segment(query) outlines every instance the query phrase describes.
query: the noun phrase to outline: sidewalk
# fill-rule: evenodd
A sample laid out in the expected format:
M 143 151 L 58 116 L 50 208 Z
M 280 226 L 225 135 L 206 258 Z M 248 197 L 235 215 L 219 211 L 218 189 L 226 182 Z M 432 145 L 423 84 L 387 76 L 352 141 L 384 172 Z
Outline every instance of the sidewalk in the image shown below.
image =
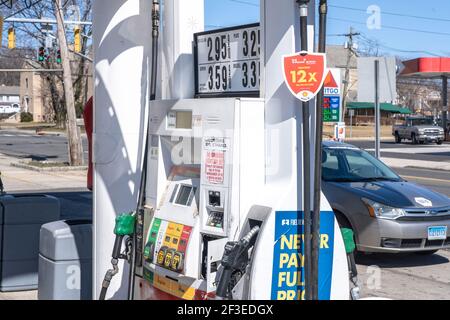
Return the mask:
M 10 166 L 10 164 L 19 160 L 16 158 L 0 154 L 0 171 L 4 186 L 6 192 L 10 193 L 26 191 L 29 192 L 50 192 L 51 190 L 72 189 L 82 189 L 86 188 L 86 181 L 87 171 L 49 172 L 39 172 Z M 0 292 L 0 300 L 37 300 L 37 289 L 32 291 L 12 292 Z
M 381 160 L 387 165 L 391 167 L 402 168 L 408 168 L 406 167 L 415 168 L 426 169 L 439 170 L 450 171 L 450 163 L 446 162 L 429 161 L 417 160 L 406 159 L 390 158 L 382 157 Z
M 37 192 L 45 190 L 46 191 L 56 189 L 69 189 L 86 188 L 87 170 L 77 171 L 51 172 L 39 172 L 10 166 L 11 162 L 17 162 L 19 159 L 0 154 L 0 171 L 5 190 L 8 193 L 24 191 L 35 191 Z
M 25 129 L 13 128 L 15 127 L 8 128 L 2 127 L 1 130 L 4 131 L 14 132 L 26 134 L 35 135 L 40 135 L 57 136 L 66 137 L 67 133 L 64 131 L 54 131 L 42 130 L 37 133 L 36 130 Z M 86 138 L 87 137 L 86 133 L 82 132 L 80 133 L 82 138 Z

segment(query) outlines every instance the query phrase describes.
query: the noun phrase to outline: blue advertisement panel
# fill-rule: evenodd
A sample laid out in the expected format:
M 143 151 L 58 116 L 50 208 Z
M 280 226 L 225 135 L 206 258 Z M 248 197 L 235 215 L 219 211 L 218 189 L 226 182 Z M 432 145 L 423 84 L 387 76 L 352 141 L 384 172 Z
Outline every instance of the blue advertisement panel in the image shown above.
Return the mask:
M 299 211 L 280 211 L 276 212 L 275 221 L 274 256 L 272 276 L 272 286 L 271 299 L 276 300 L 304 300 L 304 260 L 303 253 L 304 251 L 303 212 Z M 319 263 L 319 300 L 330 300 L 333 263 L 334 233 L 334 213 L 325 211 L 321 212 L 320 223 L 320 240 Z

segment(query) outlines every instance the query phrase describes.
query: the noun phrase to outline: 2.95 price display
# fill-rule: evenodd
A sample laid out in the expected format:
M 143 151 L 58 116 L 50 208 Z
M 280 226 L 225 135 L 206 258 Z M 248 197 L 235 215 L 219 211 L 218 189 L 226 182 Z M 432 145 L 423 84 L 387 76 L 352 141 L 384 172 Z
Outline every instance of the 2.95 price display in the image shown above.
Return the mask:
M 196 92 L 198 95 L 219 94 L 223 93 L 229 95 L 241 93 L 258 93 L 260 84 L 260 31 L 258 25 L 251 25 L 238 28 L 224 29 L 212 32 L 201 33 L 195 35 L 196 45 Z

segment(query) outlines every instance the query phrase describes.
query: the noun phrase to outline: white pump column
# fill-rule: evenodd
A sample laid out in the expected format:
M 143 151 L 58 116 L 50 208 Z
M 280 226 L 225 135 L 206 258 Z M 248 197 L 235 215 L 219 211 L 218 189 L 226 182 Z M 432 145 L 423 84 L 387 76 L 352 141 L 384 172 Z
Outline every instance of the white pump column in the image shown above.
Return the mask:
M 151 16 L 152 2 L 140 0 L 96 0 L 93 7 L 94 32 L 93 37 L 95 57 L 94 134 L 94 181 L 93 298 L 98 299 L 104 274 L 110 267 L 111 254 L 114 242 L 114 223 L 117 215 L 134 211 L 136 208 L 144 146 L 144 135 L 146 131 L 146 116 L 149 103 L 149 75 L 151 71 Z M 204 0 L 162 0 L 163 17 L 161 47 L 160 45 L 159 70 L 162 86 L 158 83 L 157 98 L 189 98 L 193 96 L 193 68 L 192 47 L 193 33 L 204 30 Z M 128 265 L 121 261 L 119 274 L 114 277 L 109 289 L 107 299 L 127 299 Z
M 297 162 L 297 152 L 302 152 L 300 144 L 297 149 L 297 142 L 302 144 L 302 112 L 299 100 L 294 97 L 284 82 L 282 59 L 283 55 L 291 54 L 300 51 L 300 20 L 298 4 L 294 1 L 261 0 L 261 33 L 262 37 L 261 44 L 261 97 L 265 99 L 266 107 L 266 177 L 267 193 L 264 198 L 268 200 L 272 207 L 274 203 L 278 204 L 275 210 L 302 210 L 301 206 L 303 202 L 297 197 L 302 197 L 303 191 L 301 187 L 301 181 L 297 182 L 297 169 L 302 170 L 302 161 Z M 309 6 L 308 27 L 308 46 L 310 51 L 314 51 L 315 1 L 311 1 Z M 310 111 L 314 110 L 314 99 L 310 104 Z
M 111 266 L 110 262 L 114 239 L 114 223 L 117 215 L 135 210 L 141 173 L 140 166 L 143 154 L 146 120 L 145 115 L 149 99 L 149 78 L 151 55 L 151 1 L 127 0 L 98 0 L 94 2 L 93 11 L 94 31 L 93 38 L 95 57 L 94 132 L 93 158 L 95 171 L 94 175 L 93 276 L 93 298 L 98 299 L 104 275 Z M 112 281 L 106 298 L 123 299 L 127 298 L 128 266 L 121 261 L 119 265 L 120 271 Z

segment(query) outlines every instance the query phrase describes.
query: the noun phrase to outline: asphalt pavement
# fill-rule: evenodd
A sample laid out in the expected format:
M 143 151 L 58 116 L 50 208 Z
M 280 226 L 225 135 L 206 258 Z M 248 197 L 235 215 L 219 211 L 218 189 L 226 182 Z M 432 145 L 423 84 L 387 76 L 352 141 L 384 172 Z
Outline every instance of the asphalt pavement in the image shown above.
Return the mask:
M 23 159 L 29 159 L 41 161 L 46 160 L 51 161 L 64 162 L 68 162 L 68 152 L 67 137 L 63 134 L 58 135 L 54 134 L 48 135 L 39 135 L 18 130 L 0 130 L 0 153 L 10 156 Z M 83 148 L 86 162 L 88 155 L 87 150 L 88 150 L 87 139 L 83 137 Z
M 393 170 L 403 178 L 408 181 L 416 183 L 426 187 L 440 193 L 450 197 L 450 172 L 448 171 L 426 169 L 412 168 L 393 168 Z

